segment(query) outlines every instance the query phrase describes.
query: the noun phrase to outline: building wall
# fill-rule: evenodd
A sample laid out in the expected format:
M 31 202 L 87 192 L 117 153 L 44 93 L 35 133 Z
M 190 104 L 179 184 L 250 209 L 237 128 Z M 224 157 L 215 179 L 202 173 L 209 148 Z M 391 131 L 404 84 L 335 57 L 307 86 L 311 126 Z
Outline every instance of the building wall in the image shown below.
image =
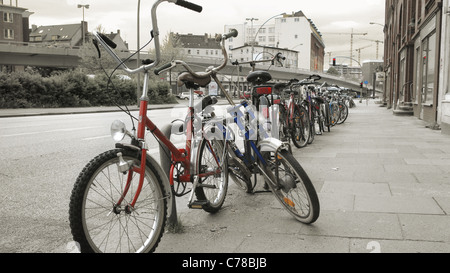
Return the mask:
M 24 30 L 29 26 L 24 26 L 24 20 L 22 14 L 27 11 L 25 9 L 12 6 L 0 5 L 0 42 L 24 42 Z M 5 31 L 12 30 L 13 32 L 13 38 L 5 37 Z M 5 21 L 4 18 L 5 14 L 11 14 L 12 16 L 12 21 Z M 11 16 L 7 16 L 8 20 Z M 25 21 L 27 23 L 27 17 Z
M 258 23 L 261 21 L 254 21 L 252 30 L 252 25 L 249 21 L 244 24 L 234 25 L 225 25 L 225 32 L 229 31 L 229 29 L 234 28 L 238 30 L 239 36 L 227 42 L 227 49 L 231 49 L 252 43 L 257 31 L 259 31 L 254 43 L 258 45 L 292 50 L 298 52 L 298 68 L 320 72 L 323 71 L 324 64 L 325 46 L 320 36 L 320 34 L 311 21 L 300 12 L 293 14 L 275 18 L 263 25 Z
M 440 97 L 439 99 L 440 103 L 438 106 L 438 123 L 441 125 L 442 133 L 450 135 L 450 51 L 447 46 L 450 45 L 450 0 L 443 0 L 443 12 L 441 38 L 441 55 L 440 59 L 441 63 L 440 69 L 439 90 Z
M 386 101 L 389 107 L 396 108 L 407 103 L 413 103 L 414 115 L 432 125 L 437 124 L 439 97 L 439 76 L 441 64 L 440 56 L 441 46 L 442 9 L 439 0 L 386 0 L 385 52 L 385 68 L 387 72 L 386 91 Z

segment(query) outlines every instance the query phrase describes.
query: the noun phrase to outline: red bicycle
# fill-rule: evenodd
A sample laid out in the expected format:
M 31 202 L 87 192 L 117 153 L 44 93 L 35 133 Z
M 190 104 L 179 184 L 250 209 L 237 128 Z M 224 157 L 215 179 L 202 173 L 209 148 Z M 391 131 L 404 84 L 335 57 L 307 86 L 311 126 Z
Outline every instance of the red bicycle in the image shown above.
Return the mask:
M 202 209 L 212 213 L 217 212 L 223 206 L 228 186 L 228 168 L 223 140 L 194 139 L 196 111 L 193 102 L 193 93 L 192 89 L 185 129 L 186 133 L 186 145 L 184 149 L 177 148 L 170 140 L 150 119 L 147 112 L 149 71 L 153 70 L 157 73 L 168 68 L 155 69 L 160 60 L 159 32 L 157 23 L 156 12 L 158 5 L 166 1 L 199 12 L 203 9 L 199 6 L 182 0 L 157 0 L 152 9 L 152 19 L 156 60 L 145 64 L 134 70 L 129 69 L 114 52 L 115 44 L 104 35 L 99 33 L 93 33 L 100 54 L 99 45 L 115 59 L 121 68 L 129 73 L 145 73 L 143 92 L 140 103 L 137 131 L 129 132 L 122 121 L 115 121 L 111 127 L 111 132 L 115 141 L 120 142 L 128 135 L 131 139 L 131 144 L 117 143 L 115 149 L 103 153 L 92 159 L 80 173 L 72 191 L 69 212 L 70 225 L 74 241 L 78 242 L 82 252 L 153 252 L 160 241 L 166 224 L 167 215 L 172 209 L 171 205 L 176 191 L 174 187 L 175 183 L 193 183 L 188 207 Z M 171 154 L 172 164 L 169 177 L 157 161 L 148 154 L 148 145 L 145 138 L 146 130 L 152 133 L 162 146 L 167 147 Z M 189 87 L 198 84 L 202 85 L 212 78 L 205 72 L 205 79 L 192 79 L 186 73 L 178 79 Z M 198 107 L 202 110 L 216 102 L 210 97 L 206 97 Z M 223 41 L 235 34 L 232 33 L 223 37 Z
M 283 99 L 277 100 L 279 104 L 279 136 L 280 140 L 285 141 L 289 141 L 290 138 L 294 144 L 298 148 L 303 148 L 308 144 L 310 136 L 310 128 L 308 118 L 308 113 L 306 109 L 298 103 L 297 104 L 295 96 L 299 94 L 298 91 L 294 91 L 291 87 L 288 92 L 289 92 L 289 99 L 287 105 Z M 290 86 L 299 80 L 292 80 L 288 83 L 280 83 L 275 86 L 275 88 L 281 96 L 286 91 L 282 90 Z

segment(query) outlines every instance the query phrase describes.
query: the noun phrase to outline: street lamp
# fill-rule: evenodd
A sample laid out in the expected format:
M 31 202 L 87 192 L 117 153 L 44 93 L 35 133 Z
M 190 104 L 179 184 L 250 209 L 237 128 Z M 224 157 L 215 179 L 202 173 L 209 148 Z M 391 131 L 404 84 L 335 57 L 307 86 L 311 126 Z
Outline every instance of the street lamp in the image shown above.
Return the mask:
M 372 22 L 371 22 L 368 24 L 375 25 L 379 25 L 383 27 L 386 26 L 380 23 Z
M 255 42 L 260 30 L 262 29 L 264 25 L 274 18 L 280 16 L 285 16 L 286 14 L 287 13 L 282 13 L 273 16 L 266 20 L 259 28 L 253 38 L 252 49 L 252 59 L 253 61 L 254 53 L 254 48 L 253 46 Z M 252 33 L 253 31 L 253 24 L 252 25 Z M 253 19 L 255 18 L 251 18 L 250 20 Z M 246 19 L 249 20 L 249 18 Z M 258 20 L 257 18 L 256 20 Z M 253 21 L 251 22 L 253 23 Z
M 254 50 L 254 45 L 256 37 L 257 36 L 254 36 L 251 42 L 251 48 L 252 48 L 251 53 L 252 57 L 251 55 L 251 59 L 253 62 Z M 253 21 L 257 21 L 260 19 L 254 18 L 246 18 L 246 21 L 251 21 L 251 27 L 252 35 L 254 31 L 253 26 Z
M 86 5 L 78 4 L 78 8 L 82 8 L 83 12 L 82 28 L 83 42 L 83 46 L 85 43 L 85 23 L 84 25 L 85 19 L 85 9 L 89 9 L 90 5 Z

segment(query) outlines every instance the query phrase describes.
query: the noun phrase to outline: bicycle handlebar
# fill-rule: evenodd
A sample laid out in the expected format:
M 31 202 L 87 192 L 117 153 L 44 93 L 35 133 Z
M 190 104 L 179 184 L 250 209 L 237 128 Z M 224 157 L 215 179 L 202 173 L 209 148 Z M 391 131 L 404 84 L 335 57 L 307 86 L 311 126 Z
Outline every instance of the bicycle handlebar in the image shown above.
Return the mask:
M 276 61 L 282 65 L 282 64 L 281 60 L 285 60 L 287 58 L 283 56 L 282 53 L 277 53 L 273 58 L 264 60 L 255 60 L 244 62 L 239 63 L 237 60 L 233 62 L 232 61 L 232 65 L 237 65 L 250 64 L 250 66 L 254 68 L 257 63 L 270 62 L 272 62 L 273 65 L 275 61 Z
M 201 13 L 203 8 L 202 7 L 198 5 L 187 1 L 181 0 L 177 0 L 175 3 L 176 5 L 181 6 L 188 9 Z
M 123 61 L 118 57 L 112 49 L 114 49 L 118 46 L 105 35 L 98 32 L 92 32 L 95 39 L 94 43 L 98 51 L 100 57 L 100 49 L 97 44 L 100 43 L 110 56 L 119 64 L 118 68 L 120 68 L 130 74 L 133 74 L 141 72 L 150 70 L 158 65 L 161 59 L 160 44 L 159 37 L 159 33 L 156 10 L 159 5 L 163 2 L 170 2 L 182 7 L 198 12 L 201 12 L 203 8 L 200 6 L 190 2 L 183 0 L 156 0 L 152 8 L 151 13 L 153 30 L 152 31 L 152 36 L 154 40 L 156 58 L 153 62 L 145 63 L 141 66 L 135 69 L 131 69 L 127 67 Z

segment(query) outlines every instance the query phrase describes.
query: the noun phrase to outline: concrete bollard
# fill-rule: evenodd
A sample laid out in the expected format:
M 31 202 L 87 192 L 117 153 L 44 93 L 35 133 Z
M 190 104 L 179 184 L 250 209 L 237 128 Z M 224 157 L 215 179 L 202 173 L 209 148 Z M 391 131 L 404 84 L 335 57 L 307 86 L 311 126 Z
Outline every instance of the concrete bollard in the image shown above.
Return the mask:
M 171 154 L 169 149 L 163 145 L 159 145 L 160 155 L 160 163 L 162 168 L 165 172 L 170 181 L 169 173 L 170 175 L 171 159 L 171 158 L 167 156 Z M 175 195 L 173 195 L 171 208 L 172 207 L 170 214 L 168 217 L 168 224 L 174 226 L 178 225 L 178 221 L 176 205 L 176 200 Z M 172 129 L 172 123 L 166 125 L 162 127 L 161 131 L 169 140 L 171 135 Z M 171 190 L 173 194 L 173 189 L 171 189 Z

